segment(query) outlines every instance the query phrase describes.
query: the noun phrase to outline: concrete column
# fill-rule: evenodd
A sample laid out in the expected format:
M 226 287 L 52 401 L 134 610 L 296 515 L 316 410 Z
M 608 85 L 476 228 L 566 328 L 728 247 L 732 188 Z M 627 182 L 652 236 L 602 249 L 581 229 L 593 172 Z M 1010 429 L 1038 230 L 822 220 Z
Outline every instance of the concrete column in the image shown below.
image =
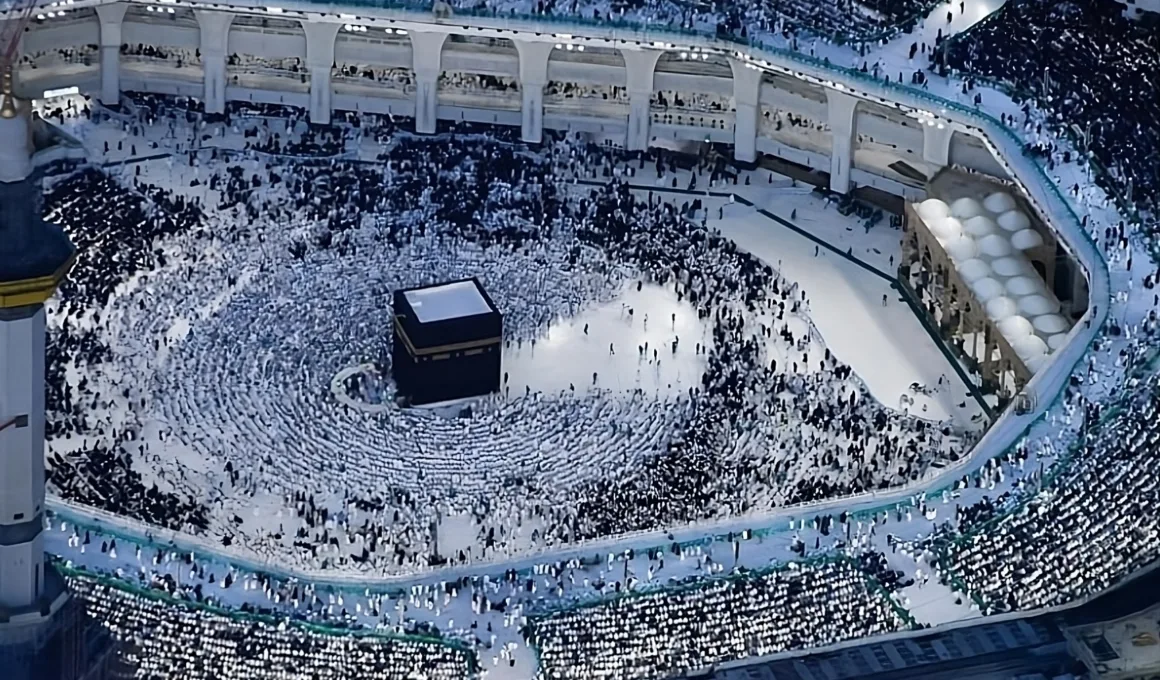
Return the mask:
M 434 134 L 437 128 L 438 82 L 441 71 L 441 52 L 446 37 L 445 33 L 420 32 L 410 31 L 412 45 L 413 65 L 416 81 L 415 122 L 416 132 L 422 134 Z
M 650 140 L 649 126 L 651 114 L 650 110 L 655 68 L 662 52 L 653 50 L 630 50 L 622 49 L 621 53 L 625 63 L 628 90 L 630 101 L 630 108 L 626 146 L 628 150 L 641 151 L 648 149 Z
M 334 23 L 326 23 L 301 21 L 306 37 L 307 49 L 306 66 L 309 74 L 310 90 L 309 116 L 312 123 L 326 124 L 330 122 L 332 107 L 331 69 L 334 63 L 335 39 L 342 25 Z
M 199 25 L 200 48 L 204 77 L 204 104 L 206 113 L 220 114 L 225 112 L 227 77 L 226 63 L 230 28 L 234 14 L 229 12 L 195 10 L 195 15 Z
M 857 98 L 829 88 L 826 92 L 828 105 L 829 123 L 832 135 L 832 144 L 830 190 L 844 194 L 849 192 L 851 188 L 850 174 L 853 165 L 854 143 L 856 136 L 856 114 Z
M 735 160 L 745 163 L 754 163 L 757 158 L 756 142 L 760 101 L 760 94 L 763 72 L 731 57 L 729 61 L 733 76 L 734 101 L 735 109 L 734 150 Z
M 19 307 L 0 307 L 0 608 L 10 609 L 30 606 L 37 601 L 43 588 L 43 563 L 42 514 L 44 505 L 45 357 L 45 311 L 41 304 Z
M 949 165 L 949 154 L 951 142 L 954 131 L 952 127 L 943 122 L 935 122 L 935 125 L 923 124 L 923 159 L 926 164 L 932 167 L 932 173 L 940 169 Z
M 547 83 L 547 68 L 551 53 L 554 48 L 552 43 L 540 42 L 516 41 L 520 63 L 520 84 L 522 96 L 522 112 L 521 139 L 528 143 L 538 143 L 542 141 L 543 127 L 543 107 L 544 89 Z
M 100 71 L 101 79 L 100 102 L 107 106 L 118 106 L 120 99 L 119 62 L 120 49 L 122 42 L 122 27 L 123 19 L 129 5 L 125 2 L 96 6 L 100 27 Z

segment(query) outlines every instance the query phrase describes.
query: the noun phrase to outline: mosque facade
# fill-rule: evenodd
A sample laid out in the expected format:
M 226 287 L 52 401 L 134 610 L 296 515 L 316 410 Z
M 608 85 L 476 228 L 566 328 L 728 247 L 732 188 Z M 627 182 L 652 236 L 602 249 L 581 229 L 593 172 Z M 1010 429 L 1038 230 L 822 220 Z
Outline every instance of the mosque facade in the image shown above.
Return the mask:
M 69 64 L 49 63 L 19 69 L 18 80 L 33 95 L 72 86 L 98 94 L 103 105 L 116 106 L 125 90 L 192 96 L 202 100 L 208 113 L 221 113 L 230 101 L 282 104 L 308 109 L 312 122 L 327 123 L 338 110 L 412 117 L 418 133 L 434 133 L 443 119 L 519 126 L 523 142 L 540 143 L 545 130 L 571 130 L 632 150 L 704 142 L 731 146 L 735 160 L 746 165 L 771 155 L 826 176 L 829 188 L 843 194 L 858 186 L 872 187 L 913 200 L 924 195 L 921 180 L 952 163 L 1000 177 L 1006 173 L 981 131 L 940 114 L 937 126 L 919 106 L 840 84 L 828 72 L 772 62 L 695 37 L 680 43 L 644 39 L 620 40 L 595 27 L 548 31 L 521 20 L 489 21 L 465 17 L 461 26 L 411 12 L 350 8 L 351 13 L 320 12 L 308 4 L 260 9 L 195 3 L 99 3 L 39 20 L 23 41 L 23 52 L 34 54 L 72 44 L 85 53 Z M 501 92 L 465 93 L 454 84 L 463 75 L 484 76 L 509 86 Z M 582 86 L 595 94 L 570 99 L 559 96 L 562 83 Z M 149 46 L 184 57 L 169 60 L 138 54 L 137 46 Z M 673 100 L 676 92 L 696 94 L 697 102 Z M 790 113 L 799 124 L 784 123 Z

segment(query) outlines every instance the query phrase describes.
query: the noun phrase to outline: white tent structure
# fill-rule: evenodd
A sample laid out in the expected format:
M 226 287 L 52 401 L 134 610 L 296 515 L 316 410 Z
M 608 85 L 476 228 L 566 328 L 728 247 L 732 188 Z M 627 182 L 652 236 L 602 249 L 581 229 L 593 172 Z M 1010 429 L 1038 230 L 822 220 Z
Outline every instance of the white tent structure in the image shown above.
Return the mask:
M 996 192 L 987 196 L 984 200 L 983 205 L 990 212 L 997 215 L 1010 211 L 1016 208 L 1016 202 L 1009 194 L 1001 192 Z
M 959 220 L 949 217 L 945 217 L 929 221 L 928 225 L 931 232 L 940 242 L 945 242 L 959 237 L 963 235 L 963 226 Z
M 1033 229 L 1025 229 L 1015 233 L 1011 237 L 1011 243 L 1014 248 L 1021 251 L 1029 250 L 1043 245 L 1044 241 L 1041 235 Z
M 1068 333 L 1059 333 L 1052 335 L 1048 338 L 1047 343 L 1050 350 L 1057 351 L 1066 345 L 1068 341 Z
M 961 277 L 968 285 L 980 279 L 991 275 L 992 271 L 992 267 L 986 261 L 976 258 L 963 261 L 957 268 Z
M 936 220 L 942 219 L 950 216 L 950 207 L 943 201 L 936 198 L 930 198 L 916 206 L 916 211 L 928 224 Z
M 1005 296 L 1001 296 L 992 299 L 985 304 L 985 310 L 988 317 L 997 322 L 1000 322 L 1018 313 L 1018 305 L 1012 298 Z
M 1048 354 L 1048 346 L 1042 339 L 1034 335 L 1030 335 L 1018 339 L 1012 346 L 1018 356 L 1025 361 Z
M 1041 294 L 1033 294 L 1018 299 L 1018 305 L 1021 312 L 1031 317 L 1035 317 L 1041 315 L 1058 313 L 1060 309 L 1060 304 L 1056 301 L 1052 300 Z
M 1003 230 L 1014 233 L 1026 229 L 1030 227 L 1030 219 L 1025 213 L 1019 210 L 1011 210 L 998 215 L 997 223 Z
M 1032 374 L 1038 373 L 1040 371 L 1046 366 L 1050 359 L 1049 355 L 1037 355 L 1025 361 L 1025 365 Z
M 1064 333 L 1069 329 L 1069 324 L 1065 318 L 1057 314 L 1048 314 L 1035 317 L 1033 321 L 1033 325 L 1036 331 L 1049 336 Z
M 1008 293 L 1016 298 L 1042 292 L 1044 288 L 1043 284 L 1037 278 L 1033 278 L 1029 276 L 1017 276 L 1009 279 L 1005 282 L 1005 287 Z
M 985 277 L 971 284 L 972 291 L 974 292 L 976 297 L 981 303 L 985 304 L 994 299 L 1003 295 L 1005 291 L 1004 286 L 996 279 L 989 277 Z
M 960 233 L 958 236 L 947 241 L 944 245 L 946 251 L 953 261 L 958 262 L 963 262 L 975 258 L 979 252 L 979 247 L 974 239 L 964 234 Z
M 1008 341 L 1013 343 L 1017 340 L 1023 337 L 1029 337 L 1034 335 L 1034 329 L 1031 322 L 1022 316 L 1016 315 L 1004 319 L 998 322 L 997 326 L 1002 334 Z
M 993 258 L 998 258 L 1006 256 L 1012 252 L 1012 248 L 1008 239 L 1001 235 L 997 234 L 992 234 L 980 240 L 979 245 L 979 250 L 986 255 Z
M 975 199 L 968 197 L 958 199 L 951 203 L 950 208 L 951 215 L 961 220 L 963 220 L 984 214 L 983 206 Z
M 1040 251 L 1050 237 L 1032 227 L 1031 217 L 1020 208 L 1017 197 L 993 185 L 978 191 L 975 195 L 965 196 L 961 185 L 945 186 L 956 200 L 933 198 L 911 205 L 907 225 L 925 224 L 925 229 L 913 228 L 903 246 L 908 261 L 924 262 L 928 254 L 937 273 L 951 268 L 950 277 L 942 279 L 944 297 L 955 286 L 967 288 L 970 293 L 943 299 L 958 311 L 958 332 L 968 342 L 969 352 L 979 363 L 984 382 L 1011 396 L 1023 388 L 1031 376 L 1049 362 L 1050 353 L 1065 345 L 1072 321 L 1060 314 L 1061 306 L 1040 271 L 1050 271 L 1051 257 Z
M 968 219 L 963 222 L 963 230 L 968 234 L 976 238 L 981 238 L 995 233 L 999 230 L 998 226 L 993 220 L 988 217 L 980 215 Z
M 1016 254 L 1011 256 L 996 259 L 990 263 L 996 274 L 1001 276 L 1010 277 L 1034 274 L 1034 270 L 1030 263 L 1021 255 Z

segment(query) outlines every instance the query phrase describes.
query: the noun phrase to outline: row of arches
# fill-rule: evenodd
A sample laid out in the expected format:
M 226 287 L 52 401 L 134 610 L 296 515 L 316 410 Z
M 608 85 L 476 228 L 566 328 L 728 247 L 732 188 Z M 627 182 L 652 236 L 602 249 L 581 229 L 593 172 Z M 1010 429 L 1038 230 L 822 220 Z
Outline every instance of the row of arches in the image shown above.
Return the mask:
M 648 113 L 652 125 L 704 128 L 713 139 L 727 139 L 735 123 L 734 73 L 728 59 L 715 53 L 672 51 L 661 54 L 655 62 Z M 509 38 L 451 34 L 440 46 L 437 105 L 517 114 L 523 106 L 519 50 Z M 336 97 L 379 98 L 396 101 L 405 116 L 417 90 L 412 36 L 401 30 L 350 25 L 337 32 L 329 86 Z M 229 28 L 226 85 L 245 90 L 275 90 L 305 97 L 310 91 L 306 33 L 298 20 L 236 14 Z M 624 121 L 631 107 L 626 62 L 621 50 L 602 46 L 561 44 L 549 52 L 542 101 L 544 115 L 579 115 Z M 188 8 L 129 5 L 122 24 L 121 68 L 131 82 L 146 82 L 160 73 L 189 83 L 185 93 L 195 94 L 203 78 L 198 17 Z M 827 156 L 834 142 L 823 88 L 785 75 L 764 73 L 757 114 L 758 135 L 779 144 Z M 99 68 L 100 21 L 91 8 L 35 23 L 26 36 L 18 79 L 37 78 L 35 71 L 49 65 L 76 74 Z M 857 107 L 852 163 L 854 168 L 880 173 L 901 161 L 922 172 L 922 127 L 899 111 L 861 100 Z M 952 159 L 985 171 L 1003 172 L 988 150 L 976 141 L 957 134 L 951 148 Z M 892 170 L 896 179 L 914 181 L 904 170 Z

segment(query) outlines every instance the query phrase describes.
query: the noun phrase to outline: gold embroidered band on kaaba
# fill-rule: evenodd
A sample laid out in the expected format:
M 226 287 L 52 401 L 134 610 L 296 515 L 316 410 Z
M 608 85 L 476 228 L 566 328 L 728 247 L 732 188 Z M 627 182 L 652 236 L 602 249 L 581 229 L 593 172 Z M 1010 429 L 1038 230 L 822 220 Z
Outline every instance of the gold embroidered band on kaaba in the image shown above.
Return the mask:
M 448 353 L 466 350 L 480 349 L 500 344 L 502 340 L 500 336 L 472 341 L 440 345 L 432 347 L 419 349 L 415 347 L 402 325 L 399 316 L 395 316 L 394 322 L 397 335 L 403 340 L 409 354 L 414 357 Z

